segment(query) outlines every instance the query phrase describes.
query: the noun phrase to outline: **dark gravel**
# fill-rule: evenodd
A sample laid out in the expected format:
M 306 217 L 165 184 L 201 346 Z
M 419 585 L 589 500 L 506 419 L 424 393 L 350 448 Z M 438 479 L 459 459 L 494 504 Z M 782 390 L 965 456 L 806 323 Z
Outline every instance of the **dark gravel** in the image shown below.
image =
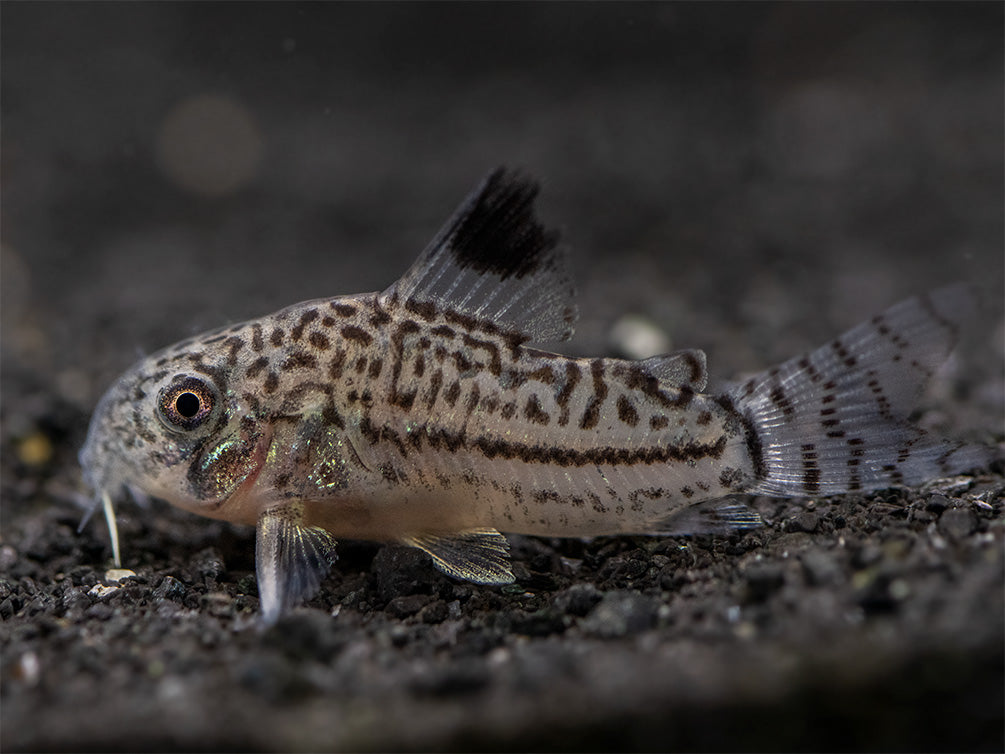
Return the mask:
M 82 488 L 76 458 L 96 397 L 136 356 L 209 327 L 269 312 L 297 300 L 381 288 L 404 269 L 471 185 L 497 163 L 520 166 L 543 178 L 541 212 L 572 244 L 583 318 L 569 352 L 615 355 L 628 347 L 613 325 L 633 313 L 677 347 L 704 347 L 717 379 L 756 370 L 814 345 L 907 295 L 959 278 L 982 286 L 987 314 L 921 405 L 925 426 L 988 443 L 1003 443 L 1003 10 L 1001 4 L 402 5 L 2 4 L 3 211 L 0 598 L 0 746 L 4 751 L 570 750 L 1002 750 L 1005 744 L 1004 468 L 915 490 L 807 501 L 753 500 L 768 526 L 727 537 L 554 540 L 512 537 L 517 583 L 492 589 L 451 581 L 414 549 L 340 542 L 338 567 L 315 600 L 264 632 L 257 626 L 252 531 L 194 517 L 163 505 L 119 507 L 125 578 L 113 580 L 107 534 L 97 518 L 77 534 Z

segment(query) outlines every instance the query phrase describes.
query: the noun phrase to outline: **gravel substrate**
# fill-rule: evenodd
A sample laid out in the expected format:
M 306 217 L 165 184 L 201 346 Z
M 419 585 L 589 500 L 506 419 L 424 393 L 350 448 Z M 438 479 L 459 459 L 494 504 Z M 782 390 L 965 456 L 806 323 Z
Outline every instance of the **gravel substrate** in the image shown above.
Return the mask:
M 929 428 L 1001 447 L 1003 440 L 1003 7 L 999 4 L 300 5 L 3 3 L 3 208 L 0 598 L 0 746 L 4 751 L 583 750 L 1002 750 L 1005 745 L 1005 467 L 920 488 L 814 500 L 754 499 L 767 526 L 730 536 L 556 540 L 511 536 L 517 583 L 496 589 L 451 581 L 416 550 L 368 543 L 340 542 L 338 567 L 316 598 L 266 631 L 258 627 L 253 530 L 194 517 L 162 504 L 118 506 L 124 572 L 113 572 L 107 533 L 98 516 L 78 533 L 83 489 L 76 457 L 98 395 L 138 355 L 203 330 L 314 297 L 380 289 L 402 272 L 469 188 L 496 163 L 521 167 L 542 179 L 541 217 L 563 230 L 572 250 L 582 316 L 570 354 L 637 355 L 648 346 L 705 348 L 716 380 L 756 371 L 815 345 L 906 296 L 961 278 L 979 284 L 986 306 L 961 349 L 921 402 L 918 419 Z

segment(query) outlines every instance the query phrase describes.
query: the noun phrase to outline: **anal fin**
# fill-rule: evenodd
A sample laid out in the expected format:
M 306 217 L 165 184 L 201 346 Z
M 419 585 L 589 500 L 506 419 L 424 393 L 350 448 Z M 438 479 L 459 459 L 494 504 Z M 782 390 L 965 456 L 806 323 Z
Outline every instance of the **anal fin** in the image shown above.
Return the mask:
M 335 539 L 323 528 L 303 525 L 303 506 L 297 502 L 266 509 L 260 515 L 257 526 L 256 547 L 256 573 L 263 621 L 267 625 L 274 624 L 282 614 L 315 594 L 336 560 Z
M 676 536 L 702 534 L 724 534 L 734 531 L 761 527 L 764 522 L 759 514 L 742 502 L 734 498 L 725 498 L 697 503 L 675 511 L 652 525 L 651 533 L 669 536 Z
M 411 536 L 401 539 L 404 544 L 418 548 L 430 555 L 436 568 L 450 576 L 480 584 L 508 584 L 515 580 L 510 567 L 508 540 L 496 529 L 484 528 L 448 535 L 436 535 L 424 534 Z

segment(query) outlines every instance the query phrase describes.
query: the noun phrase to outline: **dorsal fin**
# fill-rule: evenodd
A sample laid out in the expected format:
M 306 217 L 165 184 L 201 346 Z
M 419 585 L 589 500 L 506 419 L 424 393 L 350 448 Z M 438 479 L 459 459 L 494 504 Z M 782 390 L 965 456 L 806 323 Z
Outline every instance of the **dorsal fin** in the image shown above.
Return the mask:
M 577 316 L 573 286 L 567 267 L 565 250 L 559 244 L 559 232 L 545 228 L 535 216 L 533 203 L 538 191 L 538 184 L 513 172 L 500 167 L 490 174 L 462 204 L 404 276 L 382 294 L 384 300 L 438 307 L 493 323 L 501 329 L 519 334 L 528 340 L 541 341 L 563 340 L 571 337 Z

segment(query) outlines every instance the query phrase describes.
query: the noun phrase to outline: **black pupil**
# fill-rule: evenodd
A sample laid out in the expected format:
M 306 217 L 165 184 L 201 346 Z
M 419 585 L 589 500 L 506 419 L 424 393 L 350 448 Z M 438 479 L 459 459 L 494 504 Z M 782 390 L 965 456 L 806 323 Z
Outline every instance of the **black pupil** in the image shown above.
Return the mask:
M 186 392 L 179 395 L 176 400 L 175 407 L 178 413 L 185 418 L 192 418 L 199 412 L 201 404 L 200 399 L 194 393 Z

